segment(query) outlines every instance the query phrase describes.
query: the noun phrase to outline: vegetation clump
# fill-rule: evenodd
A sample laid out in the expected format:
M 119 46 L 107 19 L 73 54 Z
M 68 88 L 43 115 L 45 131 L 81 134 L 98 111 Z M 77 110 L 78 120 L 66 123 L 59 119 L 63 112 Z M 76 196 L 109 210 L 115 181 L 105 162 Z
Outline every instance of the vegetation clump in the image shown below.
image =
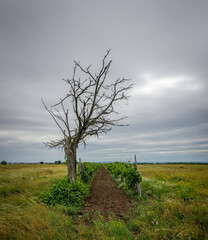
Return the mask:
M 105 164 L 106 169 L 113 175 L 113 177 L 117 179 L 117 181 L 121 182 L 120 186 L 125 189 L 128 190 L 132 191 L 130 192 L 134 191 L 136 184 L 141 182 L 142 180 L 142 179 L 138 171 L 137 171 L 133 168 L 132 164 L 128 163 L 122 163 L 117 162 L 115 163 L 109 163 Z
M 52 205 L 53 206 L 58 204 L 61 205 L 79 207 L 83 204 L 84 200 L 89 194 L 89 185 L 85 183 L 87 183 L 93 175 L 94 172 L 99 168 L 99 164 L 95 163 L 83 163 L 82 166 L 82 171 L 79 171 L 78 177 L 76 181 L 74 183 L 70 182 L 69 181 L 67 176 L 60 180 L 56 183 L 49 189 L 45 192 L 40 195 L 39 198 L 42 202 L 50 206 Z
M 62 164 L 62 161 L 60 160 L 53 162 L 56 164 Z
M 98 164 L 96 163 L 88 163 L 86 162 L 82 164 L 82 172 L 81 177 L 82 179 L 85 183 L 89 181 L 89 180 L 92 176 L 94 172 L 98 169 Z
M 77 205 L 81 206 L 82 203 L 85 197 L 86 198 L 87 197 L 89 193 L 89 189 L 88 188 L 84 183 L 79 180 L 72 184 L 70 184 L 67 177 L 64 177 L 66 178 L 60 180 L 59 182 L 55 184 L 48 190 L 44 193 L 40 195 L 40 200 L 48 205 L 54 205 L 58 204 L 67 205 L 71 204 L 73 205 Z

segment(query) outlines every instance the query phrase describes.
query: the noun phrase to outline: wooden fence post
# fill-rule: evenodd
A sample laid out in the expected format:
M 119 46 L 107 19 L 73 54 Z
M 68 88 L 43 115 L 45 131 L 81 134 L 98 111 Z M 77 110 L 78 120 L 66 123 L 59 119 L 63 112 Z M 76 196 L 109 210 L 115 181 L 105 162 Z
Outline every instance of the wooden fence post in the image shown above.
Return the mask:
M 79 158 L 79 170 L 81 177 L 82 180 L 83 178 L 83 169 L 81 161 L 81 158 Z
M 140 196 L 141 198 L 142 196 L 141 184 L 139 183 L 137 183 L 137 189 Z M 137 166 L 136 154 L 135 156 L 134 154 L 135 161 L 134 165 L 135 171 L 138 171 Z
M 135 171 L 137 171 L 137 166 L 136 155 L 134 155 L 135 160 L 134 167 Z

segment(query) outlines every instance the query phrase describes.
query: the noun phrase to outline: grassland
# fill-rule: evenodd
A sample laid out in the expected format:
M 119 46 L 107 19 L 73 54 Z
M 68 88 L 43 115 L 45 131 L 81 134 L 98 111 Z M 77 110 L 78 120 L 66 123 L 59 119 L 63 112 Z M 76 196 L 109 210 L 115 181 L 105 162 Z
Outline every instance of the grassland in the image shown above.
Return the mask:
M 139 233 L 140 239 L 208 239 L 207 229 L 208 231 L 208 165 L 184 165 L 182 169 L 179 164 L 168 165 L 139 165 L 138 169 L 143 178 L 142 186 L 143 190 L 143 198 L 135 203 L 136 210 L 135 215 L 131 222 L 132 228 Z
M 76 225 L 72 222 L 74 218 L 85 218 L 88 216 L 73 216 L 73 211 L 68 207 L 60 206 L 52 207 L 48 207 L 41 203 L 37 202 L 37 196 L 55 183 L 67 174 L 66 166 L 62 165 L 38 165 L 0 165 L 0 239 L 108 239 L 195 239 L 208 239 L 208 165 L 186 165 L 182 168 L 178 165 L 138 165 L 139 172 L 143 178 L 142 187 L 143 194 L 141 198 L 136 198 L 134 202 L 131 216 L 126 222 L 113 218 L 108 222 L 98 214 L 92 224 L 88 226 L 84 224 Z
M 59 209 L 58 208 L 54 209 L 46 207 L 45 205 L 37 202 L 37 196 L 51 186 L 60 178 L 66 176 L 67 172 L 66 167 L 62 165 L 36 165 L 12 165 L 0 166 L 0 239 L 19 239 L 23 240 L 34 239 L 69 239 L 72 229 L 72 220 L 63 212 L 68 210 L 63 208 Z

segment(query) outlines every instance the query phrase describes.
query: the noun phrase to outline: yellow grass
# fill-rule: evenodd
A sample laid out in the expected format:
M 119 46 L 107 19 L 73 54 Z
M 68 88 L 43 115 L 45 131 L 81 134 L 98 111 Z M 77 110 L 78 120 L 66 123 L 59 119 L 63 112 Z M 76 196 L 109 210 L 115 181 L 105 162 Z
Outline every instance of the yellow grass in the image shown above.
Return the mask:
M 0 165 L 0 203 L 6 203 L 18 205 L 21 201 L 21 198 L 30 198 L 39 195 L 43 191 L 44 191 L 56 181 L 56 179 L 59 179 L 67 175 L 67 170 L 65 165 L 56 165 L 42 164 L 44 165 L 36 164 L 31 165 L 27 164 L 22 165 L 5 165 L 7 166 Z
M 37 203 L 36 199 L 39 194 L 47 189 L 55 182 L 67 174 L 67 170 L 65 165 L 54 165 L 42 164 L 44 165 L 37 164 L 31 165 L 12 165 L 0 166 L 0 239 L 19 239 L 23 240 L 36 239 L 69 239 L 69 235 L 71 234 L 71 221 L 69 217 L 61 213 L 48 208 L 43 204 Z
M 188 183 L 195 188 L 196 194 L 200 194 L 202 196 L 206 198 L 208 197 L 208 165 L 186 164 L 184 164 L 182 169 L 180 164 L 148 164 L 144 165 L 138 165 L 138 170 L 141 175 L 144 179 L 153 179 L 166 180 L 164 181 L 176 179 L 181 180 L 181 182 L 185 182 Z
M 142 165 L 138 165 L 138 169 L 141 175 L 144 177 L 150 178 L 165 177 L 165 178 L 174 176 L 183 177 L 189 180 L 208 180 L 208 165 L 187 164 L 184 164 L 182 169 L 180 164 L 144 164 Z

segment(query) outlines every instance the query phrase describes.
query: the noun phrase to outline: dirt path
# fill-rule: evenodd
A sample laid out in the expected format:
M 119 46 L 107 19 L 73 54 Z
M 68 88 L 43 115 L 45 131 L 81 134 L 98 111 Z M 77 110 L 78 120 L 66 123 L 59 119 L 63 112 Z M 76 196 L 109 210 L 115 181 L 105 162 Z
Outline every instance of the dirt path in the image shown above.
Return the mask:
M 88 212 L 90 213 L 91 218 L 99 211 L 102 216 L 106 218 L 113 214 L 117 217 L 119 218 L 123 218 L 129 214 L 131 199 L 119 189 L 114 181 L 110 175 L 103 166 L 101 166 L 98 173 L 97 174 L 94 179 L 91 188 L 91 196 L 86 199 L 86 203 L 83 207 L 81 213 L 82 214 L 84 214 Z

